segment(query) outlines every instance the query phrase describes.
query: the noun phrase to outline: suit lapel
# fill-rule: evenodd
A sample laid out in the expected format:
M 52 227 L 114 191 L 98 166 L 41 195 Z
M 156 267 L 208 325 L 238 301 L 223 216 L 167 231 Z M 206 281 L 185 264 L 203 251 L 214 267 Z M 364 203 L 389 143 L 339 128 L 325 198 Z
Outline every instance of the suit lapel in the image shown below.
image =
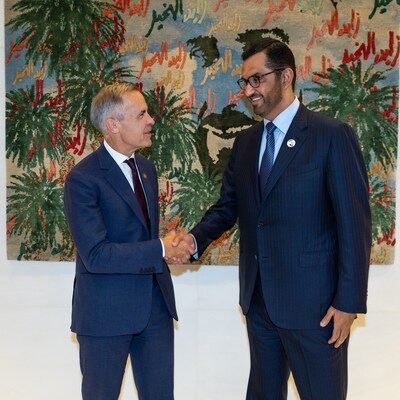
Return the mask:
M 262 197 L 262 202 L 267 197 L 293 158 L 299 150 L 307 137 L 307 122 L 306 117 L 307 110 L 301 103 L 299 109 L 294 118 L 285 137 L 276 159 L 269 177 Z
M 101 169 L 105 170 L 105 178 L 111 186 L 120 196 L 128 205 L 132 210 L 138 217 L 143 225 L 147 227 L 145 219 L 139 203 L 135 195 L 133 194 L 132 189 L 120 168 L 110 155 L 103 145 L 99 149 L 97 154 L 98 154 Z

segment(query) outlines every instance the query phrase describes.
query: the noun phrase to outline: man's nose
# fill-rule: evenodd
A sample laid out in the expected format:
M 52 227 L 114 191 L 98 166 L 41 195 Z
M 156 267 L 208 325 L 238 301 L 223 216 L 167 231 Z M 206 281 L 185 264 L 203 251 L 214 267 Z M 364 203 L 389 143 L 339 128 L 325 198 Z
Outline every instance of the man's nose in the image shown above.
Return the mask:
M 148 124 L 152 126 L 155 124 L 155 121 L 149 114 L 148 119 Z
M 254 93 L 254 89 L 248 82 L 244 90 L 244 92 L 245 96 L 249 97 Z

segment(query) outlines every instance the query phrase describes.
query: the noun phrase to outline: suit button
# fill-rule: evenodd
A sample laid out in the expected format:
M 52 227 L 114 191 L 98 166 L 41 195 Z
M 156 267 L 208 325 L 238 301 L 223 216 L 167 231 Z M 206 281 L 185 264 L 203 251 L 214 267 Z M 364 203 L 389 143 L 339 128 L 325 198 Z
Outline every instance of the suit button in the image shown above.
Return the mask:
M 257 261 L 258 259 L 257 255 L 254 255 L 255 260 Z
M 263 228 L 264 227 L 264 223 L 263 222 L 259 222 L 257 226 L 259 228 Z

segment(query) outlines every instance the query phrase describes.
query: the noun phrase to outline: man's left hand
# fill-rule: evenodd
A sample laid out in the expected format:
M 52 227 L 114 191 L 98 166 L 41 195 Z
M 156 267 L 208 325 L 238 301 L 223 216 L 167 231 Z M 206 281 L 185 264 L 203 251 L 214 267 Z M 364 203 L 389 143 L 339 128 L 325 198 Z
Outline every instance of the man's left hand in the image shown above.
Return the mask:
M 352 313 L 348 313 L 338 310 L 331 306 L 324 317 L 320 322 L 320 326 L 324 327 L 328 325 L 332 318 L 334 323 L 332 335 L 328 342 L 330 344 L 334 344 L 334 348 L 339 348 L 343 343 L 346 339 L 350 333 L 350 329 L 352 324 L 356 317 L 356 314 Z

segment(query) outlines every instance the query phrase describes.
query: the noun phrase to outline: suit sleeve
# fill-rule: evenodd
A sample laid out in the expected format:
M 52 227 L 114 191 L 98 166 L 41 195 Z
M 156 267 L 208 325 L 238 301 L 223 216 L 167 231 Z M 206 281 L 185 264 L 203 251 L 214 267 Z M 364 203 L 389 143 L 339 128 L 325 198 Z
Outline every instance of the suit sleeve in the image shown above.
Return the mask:
M 369 187 L 367 173 L 358 140 L 353 130 L 346 124 L 342 124 L 337 132 L 333 134 L 328 160 L 327 178 L 328 188 L 334 211 L 338 230 L 338 266 L 339 276 L 337 289 L 332 306 L 344 312 L 357 313 L 366 313 L 367 287 L 372 236 L 371 223 L 371 216 L 369 202 Z
M 219 200 L 214 205 L 210 207 L 201 220 L 190 232 L 195 237 L 198 248 L 198 255 L 200 256 L 211 243 L 213 241 L 217 239 L 226 231 L 230 229 L 235 225 L 237 218 L 237 209 L 236 192 L 234 174 L 235 160 L 238 143 L 238 138 L 236 138 L 230 156 L 227 168 L 224 173 L 222 183 Z
M 109 274 L 149 274 L 162 272 L 163 268 L 162 246 L 159 239 L 144 240 L 139 228 L 128 220 L 122 225 L 112 227 L 113 231 L 120 231 L 125 240 L 110 240 L 109 228 L 110 222 L 105 222 L 103 206 L 104 198 L 101 197 L 101 190 L 95 180 L 79 171 L 72 170 L 66 179 L 64 193 L 64 202 L 65 212 L 72 237 L 79 257 L 88 273 Z M 112 204 L 114 216 L 121 212 L 116 204 Z

